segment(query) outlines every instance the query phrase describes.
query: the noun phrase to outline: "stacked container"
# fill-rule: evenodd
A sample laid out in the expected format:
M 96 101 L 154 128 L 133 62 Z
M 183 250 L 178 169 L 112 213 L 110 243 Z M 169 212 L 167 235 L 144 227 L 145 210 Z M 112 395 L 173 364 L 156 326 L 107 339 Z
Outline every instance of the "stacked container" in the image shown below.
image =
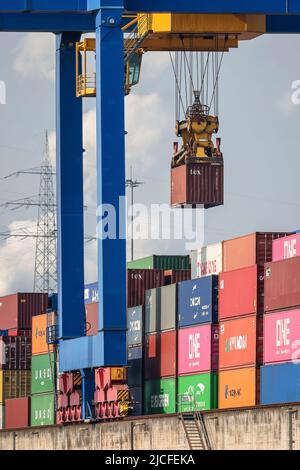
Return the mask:
M 212 244 L 201 248 L 197 250 L 192 251 L 190 256 L 191 260 L 191 273 L 192 279 L 198 278 L 211 275 L 218 275 L 223 269 L 223 245 L 221 241 L 220 243 Z
M 144 408 L 146 414 L 172 413 L 176 412 L 176 377 L 177 343 L 176 320 L 177 288 L 176 283 L 163 287 L 146 291 L 145 300 L 145 373 Z
M 47 324 L 47 314 L 35 316 L 32 322 L 32 369 L 31 392 L 31 426 L 42 426 L 55 424 L 55 383 L 56 365 L 55 354 L 53 345 L 48 345 L 46 336 Z
M 178 359 L 178 412 L 213 409 L 217 407 L 217 382 L 219 335 L 219 329 L 216 323 L 218 319 L 218 276 L 213 275 L 181 283 L 178 286 Z
M 99 314 L 98 309 L 99 311 L 99 298 L 98 283 L 93 283 L 85 286 L 84 296 L 85 304 L 86 326 L 86 335 L 89 336 L 98 335 L 99 325 L 98 327 L 99 322 L 98 318 Z
M 261 403 L 266 404 L 300 402 L 300 366 L 299 362 L 300 356 L 300 250 L 300 233 L 273 241 L 273 262 L 266 264 L 265 269 L 265 306 L 264 329 L 264 365 L 261 370 Z
M 144 354 L 143 356 L 144 340 L 144 310 L 143 306 L 138 306 L 127 309 L 127 340 L 128 378 L 128 384 L 130 392 L 131 410 L 131 414 L 138 416 L 142 415 L 143 409 L 143 383 L 144 379 L 143 370 L 143 362 Z
M 219 310 L 220 326 L 219 381 L 219 408 L 228 408 L 254 406 L 259 403 L 259 367 L 262 363 L 263 345 L 263 325 L 264 297 L 264 264 L 272 259 L 272 241 L 285 235 L 278 233 L 254 233 L 252 234 L 223 242 L 223 271 L 219 277 Z

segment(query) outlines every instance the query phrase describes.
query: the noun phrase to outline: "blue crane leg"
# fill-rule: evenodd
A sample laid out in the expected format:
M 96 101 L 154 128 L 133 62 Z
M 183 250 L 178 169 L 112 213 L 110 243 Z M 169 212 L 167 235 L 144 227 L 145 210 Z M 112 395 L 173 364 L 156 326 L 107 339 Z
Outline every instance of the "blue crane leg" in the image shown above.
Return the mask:
M 99 10 L 96 20 L 96 44 L 97 62 L 96 66 L 97 86 L 97 96 L 96 100 L 97 114 L 97 171 L 98 187 L 97 191 L 98 225 L 99 307 L 99 330 L 103 332 L 104 337 L 113 332 L 116 342 L 121 342 L 126 357 L 126 264 L 125 215 L 120 204 L 120 196 L 124 203 L 125 192 L 125 165 L 124 98 L 124 51 L 123 34 L 120 26 L 121 22 L 122 8 L 107 9 Z M 106 348 L 114 348 L 104 338 L 104 359 L 106 355 Z M 114 364 L 118 365 L 119 353 Z
M 82 416 L 83 420 L 90 419 L 94 417 L 94 407 L 93 405 L 95 389 L 95 374 L 94 370 L 90 369 L 81 369 L 82 385 Z
M 57 37 L 56 65 L 57 69 L 56 99 L 57 113 L 57 214 L 58 236 L 58 301 L 59 323 L 59 334 L 61 338 L 66 339 L 79 337 L 85 335 L 85 322 L 83 293 L 84 289 L 84 254 L 83 191 L 83 147 L 82 114 L 82 101 L 76 98 L 75 44 L 80 38 L 80 33 L 63 33 Z

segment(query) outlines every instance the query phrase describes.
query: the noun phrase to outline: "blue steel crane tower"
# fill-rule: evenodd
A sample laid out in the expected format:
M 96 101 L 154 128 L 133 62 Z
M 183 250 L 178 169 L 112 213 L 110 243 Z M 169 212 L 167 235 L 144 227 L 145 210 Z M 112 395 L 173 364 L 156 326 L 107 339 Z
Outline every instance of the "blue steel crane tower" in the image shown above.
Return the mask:
M 265 16 L 265 33 L 300 33 L 300 0 L 0 0 L 0 30 L 18 32 L 51 32 L 56 34 L 56 97 L 57 171 L 58 243 L 58 277 L 60 358 L 60 371 L 81 370 L 83 378 L 83 418 L 90 416 L 87 404 L 93 402 L 94 380 L 92 368 L 104 366 L 126 366 L 126 244 L 122 237 L 115 239 L 100 237 L 98 241 L 99 301 L 99 332 L 97 336 L 85 337 L 84 294 L 83 168 L 82 100 L 76 98 L 76 44 L 84 32 L 96 32 L 96 69 L 97 155 L 97 206 L 101 208 L 98 215 L 100 226 L 107 207 L 111 205 L 115 208 L 118 233 L 125 234 L 125 218 L 120 217 L 122 209 L 119 205 L 119 198 L 125 195 L 124 96 L 124 41 L 122 27 L 129 20 L 123 17 L 124 12 L 135 14 L 157 12 L 250 15 L 259 14 Z

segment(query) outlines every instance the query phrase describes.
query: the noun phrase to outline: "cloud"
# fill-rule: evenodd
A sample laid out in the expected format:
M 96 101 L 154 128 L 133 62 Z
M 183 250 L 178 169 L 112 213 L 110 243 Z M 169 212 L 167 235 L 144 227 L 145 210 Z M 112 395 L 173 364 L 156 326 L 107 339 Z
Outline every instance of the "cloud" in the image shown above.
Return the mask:
M 22 77 L 27 78 L 42 79 L 46 79 L 54 82 L 55 78 L 55 36 L 50 34 L 40 33 L 29 33 L 23 36 L 15 50 L 14 70 Z
M 34 273 L 34 268 L 35 262 L 34 258 L 35 248 L 35 239 L 18 239 L 12 238 L 4 241 L 0 246 L 0 260 L 1 264 L 0 277 L 0 296 L 22 291 L 33 291 Z M 23 220 L 21 221 L 15 221 L 8 226 L 8 232 L 13 233 L 20 233 L 20 228 L 33 229 L 31 228 L 36 226 L 36 221 L 32 220 Z
M 292 115 L 298 110 L 299 104 L 294 103 L 293 100 L 293 96 L 294 90 L 291 89 L 289 92 L 286 92 L 282 94 L 277 104 L 278 109 L 282 112 L 281 113 L 288 117 Z

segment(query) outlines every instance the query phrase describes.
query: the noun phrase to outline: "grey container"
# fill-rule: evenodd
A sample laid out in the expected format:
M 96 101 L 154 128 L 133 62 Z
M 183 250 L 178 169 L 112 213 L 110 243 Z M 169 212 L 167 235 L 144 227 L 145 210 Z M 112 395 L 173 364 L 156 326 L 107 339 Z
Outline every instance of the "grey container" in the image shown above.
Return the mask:
M 135 307 L 127 309 L 127 343 L 128 347 L 140 345 L 143 343 L 143 306 L 139 306 Z
M 143 384 L 143 372 L 144 364 L 143 355 L 143 351 L 142 347 L 135 347 L 128 349 L 128 355 L 127 353 L 128 358 L 127 365 L 127 377 L 128 375 L 127 382 L 129 387 L 142 386 Z
M 177 293 L 177 284 L 172 284 L 160 288 L 151 290 L 146 292 L 145 324 L 145 330 L 146 334 L 175 329 L 176 327 L 176 315 Z
M 145 294 L 145 333 L 152 333 L 158 331 L 156 327 L 160 324 L 161 312 L 161 288 L 147 290 Z
M 162 331 L 174 329 L 176 328 L 176 315 L 177 293 L 177 284 L 172 284 L 161 288 L 161 314 L 160 325 L 157 326 L 161 327 L 156 331 Z

